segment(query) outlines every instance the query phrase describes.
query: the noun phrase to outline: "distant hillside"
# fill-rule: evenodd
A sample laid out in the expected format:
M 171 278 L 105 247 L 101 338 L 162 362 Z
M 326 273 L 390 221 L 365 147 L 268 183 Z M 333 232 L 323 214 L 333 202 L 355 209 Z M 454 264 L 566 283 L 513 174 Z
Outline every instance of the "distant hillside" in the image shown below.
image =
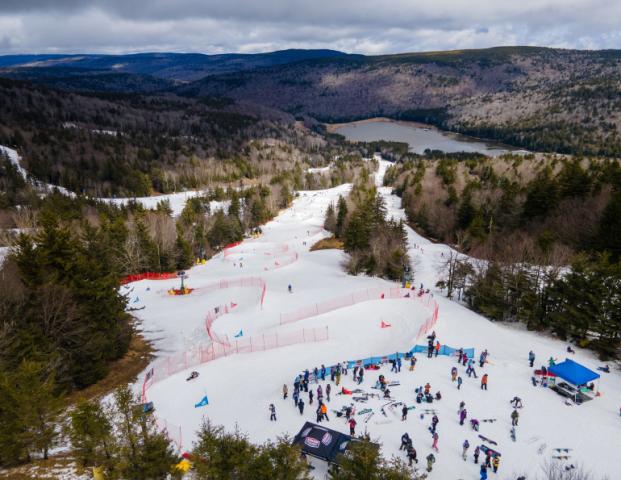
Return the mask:
M 50 69 L 64 69 L 66 73 L 76 74 L 87 71 L 106 72 L 146 75 L 169 80 L 184 81 L 196 80 L 209 75 L 223 74 L 320 58 L 347 57 L 344 53 L 331 50 L 298 50 L 293 49 L 267 53 L 253 54 L 232 54 L 210 55 L 194 53 L 144 53 L 128 55 L 22 55 L 0 56 L 0 73 L 4 76 L 23 78 L 20 73 L 24 69 L 31 71 L 30 78 L 34 75 L 33 69 L 41 68 L 40 76 L 48 76 Z
M 179 89 L 191 95 L 225 95 L 284 110 L 299 117 L 307 116 L 327 122 L 382 116 L 428 122 L 450 129 L 484 137 L 493 138 L 531 149 L 572 153 L 585 153 L 621 156 L 621 50 L 582 51 L 527 47 L 501 47 L 488 49 L 375 56 L 321 58 L 256 70 L 208 77 Z
M 29 81 L 57 89 L 76 92 L 173 93 L 186 97 L 227 98 L 288 113 L 300 119 L 324 122 L 337 122 L 381 116 L 432 123 L 443 128 L 503 142 L 537 151 L 598 155 L 621 157 L 621 50 L 584 51 L 528 47 L 498 47 L 488 49 L 429 52 L 374 56 L 350 55 L 330 50 L 288 50 L 269 53 L 215 55 L 160 53 L 128 55 L 56 55 L 0 57 L 0 76 Z

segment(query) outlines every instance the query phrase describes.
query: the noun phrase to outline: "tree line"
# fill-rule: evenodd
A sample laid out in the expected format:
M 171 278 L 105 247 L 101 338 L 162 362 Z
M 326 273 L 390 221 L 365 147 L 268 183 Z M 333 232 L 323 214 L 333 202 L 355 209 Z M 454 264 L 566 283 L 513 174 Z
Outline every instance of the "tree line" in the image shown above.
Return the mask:
M 363 273 L 400 281 L 404 278 L 405 267 L 410 263 L 407 254 L 407 237 L 403 222 L 388 218 L 383 199 L 370 179 L 369 172 L 365 168 L 347 198 L 340 196 L 337 205 L 329 205 L 325 214 L 324 228 L 332 233 L 336 239 L 343 242 L 345 251 L 349 254 L 346 266 L 348 272 L 355 275 Z

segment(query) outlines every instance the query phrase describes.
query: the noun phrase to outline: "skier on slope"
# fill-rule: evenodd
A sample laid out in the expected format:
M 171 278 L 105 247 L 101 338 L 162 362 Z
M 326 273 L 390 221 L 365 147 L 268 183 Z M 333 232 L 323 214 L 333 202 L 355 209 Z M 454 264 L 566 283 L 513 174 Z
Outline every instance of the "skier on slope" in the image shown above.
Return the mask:
M 434 414 L 432 418 L 431 427 L 431 432 L 433 435 L 436 431 L 437 426 L 439 422 L 439 418 Z
M 519 414 L 517 410 L 515 408 L 511 414 L 512 426 L 517 426 L 518 424 Z
M 329 420 L 327 412 L 327 407 L 325 404 L 321 404 L 320 407 L 323 420 L 324 418 L 326 421 L 330 421 Z
M 418 463 L 417 457 L 417 453 L 413 446 L 410 445 L 407 449 L 407 451 L 408 465 L 411 467 L 413 463 Z
M 495 473 L 497 473 L 500 461 L 500 459 L 498 455 L 495 455 L 492 460 L 492 465 L 494 474 Z
M 464 426 L 463 425 L 465 420 L 466 420 L 467 415 L 467 411 L 464 407 L 464 409 L 462 409 L 459 415 L 460 421 L 460 425 Z
M 479 457 L 480 453 L 480 448 L 481 447 L 477 446 L 474 451 L 474 463 L 477 464 L 478 464 Z
M 487 392 L 488 380 L 488 374 L 484 374 L 481 380 L 481 389 L 485 389 Z
M 414 371 L 416 364 L 417 360 L 415 356 L 413 354 L 410 360 L 410 365 L 409 369 L 410 371 Z
M 407 450 L 407 449 L 411 443 L 411 440 L 408 433 L 406 431 L 401 437 L 401 443 L 400 450 Z
M 328 402 L 330 401 L 331 385 L 332 384 L 328 384 L 326 387 L 326 397 Z
M 470 445 L 467 439 L 466 439 L 463 444 L 462 457 L 465 462 L 467 458 L 467 452 L 469 448 Z
M 270 404 L 269 408 L 270 414 L 270 421 L 275 421 L 277 420 L 276 415 L 276 410 L 274 404 Z
M 480 367 L 483 368 L 487 360 L 488 354 L 488 352 L 486 348 L 481 354 L 479 359 Z
M 288 388 L 286 384 L 284 384 L 282 388 L 283 395 L 283 399 L 286 399 L 288 395 Z
M 436 450 L 436 452 L 439 452 L 438 444 L 439 436 L 438 432 L 436 430 L 433 434 L 433 438 L 432 449 Z
M 533 350 L 529 351 L 528 358 L 531 369 L 534 366 L 535 356 L 534 352 L 532 351 Z
M 354 418 L 350 418 L 348 422 L 350 430 L 350 436 L 355 436 L 355 428 L 357 423 L 355 419 Z
M 406 421 L 407 420 L 408 408 L 405 404 L 404 404 L 402 408 L 402 421 Z
M 298 403 L 297 405 L 301 415 L 303 415 L 304 411 L 304 403 L 302 399 L 299 399 Z
M 427 471 L 430 472 L 432 471 L 433 465 L 435 462 L 435 457 L 432 452 L 426 457 L 427 463 Z
M 451 370 L 451 378 L 452 382 L 454 382 L 456 381 L 458 372 L 456 367 L 453 367 Z

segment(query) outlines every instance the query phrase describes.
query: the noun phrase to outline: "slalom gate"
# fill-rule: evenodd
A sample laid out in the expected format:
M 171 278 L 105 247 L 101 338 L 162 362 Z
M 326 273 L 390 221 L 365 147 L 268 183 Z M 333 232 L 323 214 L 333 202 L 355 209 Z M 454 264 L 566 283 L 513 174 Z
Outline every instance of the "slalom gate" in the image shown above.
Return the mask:
M 177 278 L 177 274 L 175 272 L 167 273 L 150 272 L 140 273 L 141 274 L 128 275 L 124 277 L 120 280 L 121 285 L 137 281 L 144 280 L 163 280 Z
M 220 358 L 237 354 L 250 353 L 271 350 L 297 344 L 321 342 L 329 339 L 328 326 L 321 328 L 305 329 L 282 334 L 276 333 L 259 335 L 251 337 L 235 339 L 228 346 L 214 343 L 206 346 L 201 346 L 182 353 L 157 360 L 148 367 L 143 381 L 141 399 L 143 403 L 148 401 L 147 391 L 152 385 L 173 375 L 188 369 Z M 164 419 L 156 417 L 156 426 L 181 450 L 183 446 L 183 439 L 181 427 Z
M 431 295 L 416 291 L 398 287 L 389 287 L 387 288 L 376 288 L 363 290 L 323 302 L 317 303 L 292 312 L 284 313 L 280 314 L 280 324 L 283 325 L 296 322 L 302 320 L 367 301 L 389 299 L 401 299 L 416 302 L 426 307 L 431 309 L 432 313 L 418 330 L 417 339 L 429 332 L 434 327 L 437 322 L 439 314 L 439 307 L 437 303 Z

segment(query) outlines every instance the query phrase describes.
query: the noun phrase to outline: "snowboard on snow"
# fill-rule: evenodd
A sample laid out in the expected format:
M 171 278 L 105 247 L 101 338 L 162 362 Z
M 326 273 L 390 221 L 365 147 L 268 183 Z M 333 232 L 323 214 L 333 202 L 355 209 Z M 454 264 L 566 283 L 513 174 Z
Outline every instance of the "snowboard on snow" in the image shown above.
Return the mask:
M 497 442 L 491 439 L 480 434 L 479 433 L 478 437 L 483 440 L 493 445 L 497 446 L 498 444 Z

